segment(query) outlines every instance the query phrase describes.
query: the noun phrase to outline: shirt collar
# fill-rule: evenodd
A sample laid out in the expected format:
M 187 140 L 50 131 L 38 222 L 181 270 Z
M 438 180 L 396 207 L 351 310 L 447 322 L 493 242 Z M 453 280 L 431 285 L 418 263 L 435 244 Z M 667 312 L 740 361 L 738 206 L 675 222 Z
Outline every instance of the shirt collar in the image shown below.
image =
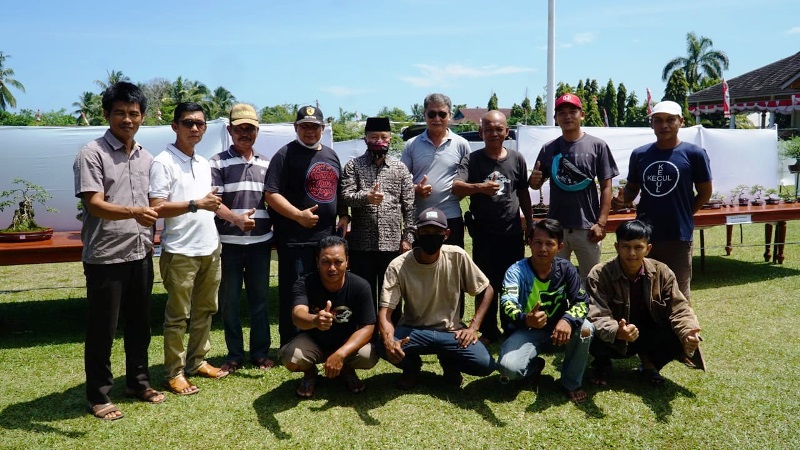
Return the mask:
M 105 133 L 103 137 L 113 150 L 118 151 L 124 151 L 125 145 L 119 139 L 114 136 L 112 132 L 108 129 Z M 138 142 L 134 140 L 132 149 L 131 153 L 134 153 L 141 149 L 142 147 Z

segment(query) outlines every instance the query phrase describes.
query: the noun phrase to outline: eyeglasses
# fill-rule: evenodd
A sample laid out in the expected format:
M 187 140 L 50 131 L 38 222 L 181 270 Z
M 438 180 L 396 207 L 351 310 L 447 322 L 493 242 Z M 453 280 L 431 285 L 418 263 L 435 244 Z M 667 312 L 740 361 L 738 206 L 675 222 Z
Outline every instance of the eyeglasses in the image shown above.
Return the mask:
M 204 129 L 206 126 L 206 122 L 197 120 L 199 121 L 189 119 L 185 119 L 180 121 L 181 125 L 188 129 L 192 129 L 195 125 L 200 130 Z
M 428 113 L 426 114 L 429 119 L 433 119 L 437 116 L 437 114 L 440 119 L 444 119 L 448 116 L 448 112 L 444 111 L 434 111 L 433 110 L 426 112 Z

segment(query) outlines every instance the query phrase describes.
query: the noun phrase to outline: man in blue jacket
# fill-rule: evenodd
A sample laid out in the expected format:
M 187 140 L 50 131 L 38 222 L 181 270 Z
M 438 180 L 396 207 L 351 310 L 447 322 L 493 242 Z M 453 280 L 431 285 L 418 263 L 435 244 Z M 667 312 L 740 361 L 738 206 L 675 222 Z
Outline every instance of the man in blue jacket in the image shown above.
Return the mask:
M 514 379 L 527 379 L 535 382 L 544 366 L 544 360 L 537 355 L 546 351 L 559 351 L 563 346 L 565 352 L 560 383 L 567 397 L 575 403 L 582 403 L 588 399 L 588 395 L 582 388 L 582 380 L 588 357 L 591 338 L 591 326 L 585 319 L 588 312 L 589 297 L 582 287 L 578 271 L 569 261 L 555 256 L 563 246 L 563 228 L 557 220 L 545 219 L 535 223 L 533 234 L 527 239 L 532 255 L 515 263 L 506 271 L 501 299 L 501 310 L 510 321 L 509 326 L 513 331 L 500 349 L 498 367 L 502 383 Z

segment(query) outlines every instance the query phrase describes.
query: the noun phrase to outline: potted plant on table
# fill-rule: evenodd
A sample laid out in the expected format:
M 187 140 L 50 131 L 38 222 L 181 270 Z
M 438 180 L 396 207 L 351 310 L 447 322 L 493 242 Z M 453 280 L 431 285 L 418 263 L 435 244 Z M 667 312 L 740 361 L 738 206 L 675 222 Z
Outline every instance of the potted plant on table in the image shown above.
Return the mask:
M 49 212 L 59 212 L 45 204 L 53 196 L 42 187 L 21 178 L 16 178 L 11 182 L 19 187 L 0 192 L 0 211 L 17 203 L 18 207 L 14 212 L 11 225 L 7 228 L 0 231 L 0 241 L 32 241 L 49 239 L 52 235 L 54 229 L 40 226 L 36 223 L 33 204 L 39 203 L 45 206 Z
M 757 184 L 750 187 L 750 192 L 753 197 L 750 204 L 754 206 L 759 206 L 764 205 L 764 200 L 760 197 L 766 188 L 761 185 Z
M 789 172 L 796 173 L 800 172 L 800 136 L 796 136 L 790 139 L 779 142 L 779 156 L 785 159 L 796 159 L 795 163 L 788 166 Z
M 747 191 L 749 187 L 743 184 L 740 184 L 731 190 L 731 202 L 737 201 L 739 206 L 747 206 L 749 202 L 748 197 L 744 196 Z
M 779 204 L 781 199 L 778 193 L 778 190 L 774 188 L 770 188 L 765 191 L 766 197 L 765 202 L 769 205 L 775 205 Z

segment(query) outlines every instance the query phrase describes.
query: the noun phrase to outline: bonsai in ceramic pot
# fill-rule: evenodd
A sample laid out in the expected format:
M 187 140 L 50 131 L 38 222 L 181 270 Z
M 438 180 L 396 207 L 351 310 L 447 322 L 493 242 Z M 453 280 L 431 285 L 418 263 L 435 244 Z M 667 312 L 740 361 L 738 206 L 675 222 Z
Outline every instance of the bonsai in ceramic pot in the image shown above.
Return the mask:
M 15 204 L 19 206 L 14 212 L 11 224 L 6 229 L 0 230 L 0 240 L 7 241 L 20 241 L 49 239 L 54 229 L 40 226 L 35 220 L 34 203 L 42 204 L 49 212 L 59 212 L 45 204 L 53 196 L 42 187 L 21 178 L 15 178 L 11 183 L 21 186 L 0 192 L 0 212 Z
M 800 172 L 800 136 L 796 136 L 787 140 L 779 141 L 779 156 L 785 159 L 796 159 L 795 163 L 788 166 L 789 172 L 795 173 Z
M 750 204 L 754 206 L 759 206 L 764 205 L 764 201 L 761 196 L 766 188 L 761 185 L 757 184 L 750 187 L 750 192 L 753 197 Z

